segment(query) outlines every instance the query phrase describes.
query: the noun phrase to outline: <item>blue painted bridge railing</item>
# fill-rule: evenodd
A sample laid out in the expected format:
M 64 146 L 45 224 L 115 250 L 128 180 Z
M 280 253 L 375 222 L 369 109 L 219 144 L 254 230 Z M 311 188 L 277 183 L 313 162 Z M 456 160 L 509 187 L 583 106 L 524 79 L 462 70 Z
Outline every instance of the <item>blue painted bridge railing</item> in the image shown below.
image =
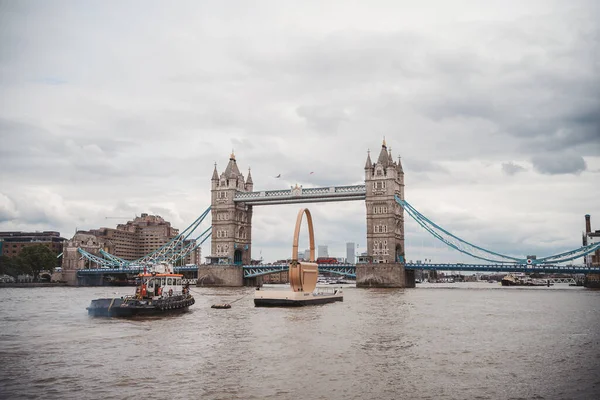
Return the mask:
M 463 263 L 451 264 L 444 263 L 436 264 L 422 264 L 406 263 L 405 269 L 420 270 L 460 271 L 487 272 L 506 272 L 549 273 L 572 274 L 577 274 L 600 273 L 600 268 L 591 268 L 584 266 L 566 266 L 548 265 L 540 264 L 536 265 L 522 264 L 461 264 Z
M 277 264 L 273 265 L 243 265 L 244 278 L 250 278 L 289 270 L 288 264 Z M 345 276 L 353 278 L 356 278 L 356 266 L 352 264 L 319 264 L 318 268 L 320 272 L 326 272 Z
M 577 274 L 587 274 L 589 273 L 600 274 L 600 268 L 596 267 L 592 268 L 581 266 L 530 265 L 524 264 L 452 264 L 448 263 L 430 264 L 405 263 L 405 268 L 411 270 L 467 271 L 476 272 L 495 272 L 506 273 L 513 272 L 546 273 Z M 262 265 L 243 265 L 243 273 L 245 278 L 250 278 L 289 270 L 287 264 Z M 106 268 L 82 269 L 77 272 L 78 276 L 91 275 L 118 274 L 138 274 L 144 271 L 144 267 L 137 266 L 122 268 Z M 356 265 L 352 264 L 319 264 L 319 272 L 326 272 L 356 278 Z M 175 266 L 173 272 L 197 271 L 197 265 Z
M 128 266 L 130 267 L 118 268 L 104 268 L 82 269 L 77 271 L 78 276 L 91 275 L 114 274 L 138 274 L 144 271 L 144 266 Z M 177 273 L 187 271 L 197 271 L 198 267 L 197 265 L 187 265 L 185 266 L 177 266 L 173 267 L 174 272 Z
M 543 265 L 511 264 L 463 264 L 459 263 L 455 264 L 446 263 L 434 264 L 426 264 L 406 263 L 405 268 L 409 270 L 429 270 L 452 271 L 493 272 L 507 273 L 512 272 L 547 273 L 574 274 L 600 273 L 600 268 L 590 268 L 583 266 L 565 266 Z M 278 264 L 274 265 L 243 265 L 244 277 L 249 278 L 288 270 L 288 264 Z M 319 272 L 328 272 L 346 276 L 356 278 L 356 265 L 350 264 L 319 264 Z

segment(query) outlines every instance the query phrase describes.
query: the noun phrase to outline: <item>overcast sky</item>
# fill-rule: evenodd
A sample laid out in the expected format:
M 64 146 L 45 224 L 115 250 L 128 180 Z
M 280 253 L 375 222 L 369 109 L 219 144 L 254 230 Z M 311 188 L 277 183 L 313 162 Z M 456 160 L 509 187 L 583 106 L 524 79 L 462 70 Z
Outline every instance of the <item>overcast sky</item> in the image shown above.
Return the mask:
M 305 187 L 363 183 L 367 149 L 377 154 L 384 135 L 395 158 L 401 154 L 405 172 L 406 198 L 420 212 L 462 238 L 496 251 L 516 255 L 549 255 L 580 246 L 585 214 L 592 214 L 592 228 L 600 229 L 600 9 L 597 1 L 370 1 L 329 2 L 243 1 L 0 1 L 0 230 L 57 230 L 69 238 L 76 230 L 112 226 L 145 212 L 163 216 L 179 229 L 187 227 L 210 203 L 210 179 L 215 161 L 221 173 L 233 148 L 244 175 L 251 166 L 255 189 L 283 189 L 299 183 Z M 356 242 L 359 252 L 366 250 L 365 202 L 311 204 L 318 244 L 329 244 L 330 255 L 344 257 L 346 241 Z M 255 207 L 253 223 L 253 258 L 289 258 L 297 205 Z M 406 216 L 407 259 L 476 262 L 443 248 Z M 211 252 L 207 241 L 202 255 Z

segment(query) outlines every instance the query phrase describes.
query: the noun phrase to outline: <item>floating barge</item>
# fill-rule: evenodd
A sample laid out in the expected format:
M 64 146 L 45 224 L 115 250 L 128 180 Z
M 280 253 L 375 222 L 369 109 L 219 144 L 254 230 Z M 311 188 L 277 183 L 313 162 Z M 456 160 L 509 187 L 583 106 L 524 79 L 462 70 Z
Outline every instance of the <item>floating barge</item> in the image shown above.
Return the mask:
M 341 289 L 333 289 L 335 288 L 317 290 L 316 287 L 318 280 L 318 264 L 314 262 L 315 255 L 314 233 L 311 212 L 307 209 L 300 209 L 297 216 L 292 251 L 292 257 L 289 267 L 290 290 L 279 291 L 271 290 L 261 290 L 258 288 L 255 293 L 254 303 L 256 307 L 297 307 L 323 304 L 343 301 L 343 294 Z M 301 222 L 304 214 L 306 214 L 308 224 L 310 256 L 309 262 L 298 261 L 298 242 Z
M 297 307 L 324 304 L 334 302 L 343 301 L 343 294 L 341 289 L 334 289 L 331 291 L 299 292 L 293 292 L 289 290 L 282 291 L 268 290 L 257 290 L 255 294 L 254 303 L 256 307 Z

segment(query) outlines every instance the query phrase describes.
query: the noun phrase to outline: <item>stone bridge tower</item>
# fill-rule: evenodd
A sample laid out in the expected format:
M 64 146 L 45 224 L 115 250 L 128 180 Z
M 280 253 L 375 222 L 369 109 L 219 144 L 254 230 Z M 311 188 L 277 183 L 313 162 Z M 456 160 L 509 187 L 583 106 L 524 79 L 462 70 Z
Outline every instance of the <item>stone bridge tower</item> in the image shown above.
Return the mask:
M 250 169 L 246 180 L 238 168 L 235 156 L 232 151 L 227 167 L 220 177 L 215 166 L 211 181 L 211 203 L 212 221 L 211 254 L 208 258 L 212 263 L 231 264 L 250 264 L 251 256 L 251 229 L 252 207 L 241 203 L 234 203 L 234 197 L 237 191 L 244 192 L 253 191 L 253 184 Z
M 404 219 L 402 207 L 395 200 L 393 196 L 397 195 L 404 200 L 404 174 L 400 159 L 396 162 L 392 159 L 391 149 L 388 150 L 384 139 L 376 164 L 372 162 L 369 154 L 365 166 L 366 205 L 367 225 L 367 251 L 373 263 L 389 263 L 404 262 Z
M 377 161 L 373 163 L 369 154 L 366 161 L 365 169 L 367 236 L 367 251 L 369 258 L 369 263 L 357 265 L 357 287 L 414 287 L 414 272 L 404 270 L 405 256 L 404 231 L 404 210 L 395 200 L 394 196 L 397 195 L 404 200 L 404 173 L 400 159 L 395 163 L 384 139 Z

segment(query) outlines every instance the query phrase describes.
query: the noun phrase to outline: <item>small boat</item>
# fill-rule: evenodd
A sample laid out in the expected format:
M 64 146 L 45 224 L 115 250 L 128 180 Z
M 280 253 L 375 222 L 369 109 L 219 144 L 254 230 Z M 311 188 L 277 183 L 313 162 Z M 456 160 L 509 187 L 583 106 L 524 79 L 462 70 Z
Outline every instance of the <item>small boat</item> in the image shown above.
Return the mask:
M 211 306 L 211 308 L 218 309 L 230 309 L 231 307 L 231 305 L 227 303 L 223 303 L 221 304 L 215 304 Z
M 520 285 L 518 277 L 512 274 L 508 274 L 502 278 L 501 283 L 502 286 L 516 286 Z
M 138 275 L 139 284 L 136 288 L 135 295 L 118 298 L 103 298 L 92 300 L 90 305 L 87 309 L 89 316 L 120 317 L 162 315 L 185 311 L 196 302 L 189 290 L 189 284 L 183 284 L 183 275 L 173 273 L 169 266 L 159 264 L 152 273 L 145 272 Z
M 515 274 L 509 274 L 502 278 L 501 282 L 502 286 L 547 286 L 545 287 L 553 286 L 553 283 L 546 279 L 533 279 L 530 277 L 523 274 L 519 275 Z

